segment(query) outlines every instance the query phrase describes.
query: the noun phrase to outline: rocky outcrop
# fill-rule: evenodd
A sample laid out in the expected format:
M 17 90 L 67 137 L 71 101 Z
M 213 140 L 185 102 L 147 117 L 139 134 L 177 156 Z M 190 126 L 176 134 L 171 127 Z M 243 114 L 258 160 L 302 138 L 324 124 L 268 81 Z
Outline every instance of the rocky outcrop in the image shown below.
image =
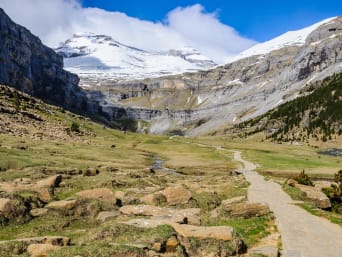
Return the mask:
M 92 113 L 98 111 L 96 103 L 89 101 L 86 94 L 82 89 L 78 87 L 79 79 L 77 75 L 68 72 L 63 69 L 63 57 L 57 54 L 51 49 L 42 44 L 41 40 L 25 28 L 13 22 L 0 7 L 0 83 L 14 87 L 19 90 L 48 102 L 65 108 L 74 111 L 82 113 Z

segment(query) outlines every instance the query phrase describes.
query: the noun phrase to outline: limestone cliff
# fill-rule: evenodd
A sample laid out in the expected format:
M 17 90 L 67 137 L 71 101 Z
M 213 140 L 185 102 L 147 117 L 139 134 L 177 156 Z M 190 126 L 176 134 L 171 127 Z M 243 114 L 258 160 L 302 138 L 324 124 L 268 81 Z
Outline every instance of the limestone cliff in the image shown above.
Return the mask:
M 53 104 L 61 106 L 67 109 L 83 113 L 91 113 L 97 110 L 96 103 L 92 103 L 88 101 L 86 94 L 78 85 L 79 79 L 77 75 L 68 72 L 63 69 L 63 58 L 51 49 L 42 44 L 39 38 L 31 34 L 30 31 L 23 27 L 14 23 L 0 7 L 0 83 L 14 87 L 24 92 Z

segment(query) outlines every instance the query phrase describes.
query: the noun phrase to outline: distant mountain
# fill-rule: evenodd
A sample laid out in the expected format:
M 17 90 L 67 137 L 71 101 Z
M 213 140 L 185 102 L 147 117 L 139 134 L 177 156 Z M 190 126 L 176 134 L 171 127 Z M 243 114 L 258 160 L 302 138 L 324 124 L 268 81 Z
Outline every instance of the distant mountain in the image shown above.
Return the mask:
M 265 42 L 257 44 L 246 50 L 234 57 L 226 61 L 231 62 L 244 58 L 257 55 L 264 55 L 269 53 L 275 50 L 281 49 L 285 47 L 298 46 L 303 46 L 308 36 L 320 26 L 324 24 L 326 25 L 335 18 L 329 18 L 324 20 L 305 28 L 295 31 L 289 31 L 275 38 Z
M 112 111 L 110 107 L 104 109 L 115 118 L 130 118 L 144 121 L 145 129 L 153 133 L 164 133 L 168 131 L 180 129 L 187 135 L 195 135 L 206 134 L 262 115 L 276 107 L 303 95 L 303 89 L 312 84 L 342 71 L 342 17 L 328 19 L 298 31 L 285 33 L 277 38 L 255 46 L 236 57 L 235 61 L 230 62 L 225 65 L 206 70 L 146 79 L 135 79 L 111 83 L 103 87 L 97 87 L 105 96 L 107 102 L 125 108 L 125 112 Z
M 155 52 L 147 51 L 123 44 L 106 35 L 98 35 L 90 33 L 80 33 L 75 35 L 60 46 L 59 48 L 55 49 L 57 53 L 65 57 L 64 62 L 66 69 L 79 75 L 85 84 L 87 80 L 96 80 L 96 78 L 102 79 L 119 80 L 156 77 L 163 75 L 176 74 L 188 71 L 196 71 L 210 68 L 216 65 L 213 61 L 196 50 L 190 47 L 185 47 L 182 49 L 176 49 L 163 52 Z

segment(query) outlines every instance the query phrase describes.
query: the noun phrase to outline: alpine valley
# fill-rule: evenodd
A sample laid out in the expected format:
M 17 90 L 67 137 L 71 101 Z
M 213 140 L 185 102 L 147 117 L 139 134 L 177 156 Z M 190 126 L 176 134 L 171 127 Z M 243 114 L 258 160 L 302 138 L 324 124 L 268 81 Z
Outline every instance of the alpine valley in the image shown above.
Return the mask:
M 96 8 L 85 7 L 85 1 L 71 0 L 38 1 L 0 0 L 0 257 L 280 257 L 341 257 L 342 249 L 342 32 L 342 17 L 333 17 L 297 31 L 291 31 L 228 58 L 225 63 L 216 63 L 192 46 L 156 51 L 125 44 L 116 37 L 82 31 L 68 38 L 58 38 L 62 43 L 55 49 L 50 48 L 26 28 L 12 20 L 3 4 L 20 2 L 23 6 L 15 6 L 13 14 L 30 15 L 30 21 L 36 20 L 31 10 L 39 11 L 39 15 L 55 13 L 55 3 L 73 7 L 64 15 L 80 20 L 91 12 L 112 17 L 119 14 Z M 36 3 L 32 8 L 23 8 L 25 2 Z M 109 26 L 106 19 L 100 19 L 99 26 Z M 200 9 L 201 5 L 193 5 L 192 10 Z M 205 16 L 215 20 L 214 13 Z M 192 24 L 193 16 L 186 19 Z

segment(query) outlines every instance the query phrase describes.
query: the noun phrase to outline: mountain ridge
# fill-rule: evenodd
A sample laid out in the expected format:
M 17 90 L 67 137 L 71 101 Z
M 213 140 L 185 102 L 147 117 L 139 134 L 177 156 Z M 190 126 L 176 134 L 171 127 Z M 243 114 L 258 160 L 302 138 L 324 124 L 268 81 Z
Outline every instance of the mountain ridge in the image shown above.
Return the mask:
M 98 82 L 103 78 L 113 80 L 125 80 L 137 78 L 141 78 L 156 77 L 168 74 L 175 74 L 187 71 L 195 71 L 210 68 L 217 65 L 207 57 L 203 55 L 197 50 L 190 47 L 185 47 L 182 49 L 171 49 L 168 51 L 148 51 L 123 44 L 106 35 L 99 35 L 92 33 L 78 33 L 54 50 L 64 57 L 64 64 L 67 70 L 77 73 L 81 78 L 81 84 L 86 86 L 86 81 L 91 80 Z

